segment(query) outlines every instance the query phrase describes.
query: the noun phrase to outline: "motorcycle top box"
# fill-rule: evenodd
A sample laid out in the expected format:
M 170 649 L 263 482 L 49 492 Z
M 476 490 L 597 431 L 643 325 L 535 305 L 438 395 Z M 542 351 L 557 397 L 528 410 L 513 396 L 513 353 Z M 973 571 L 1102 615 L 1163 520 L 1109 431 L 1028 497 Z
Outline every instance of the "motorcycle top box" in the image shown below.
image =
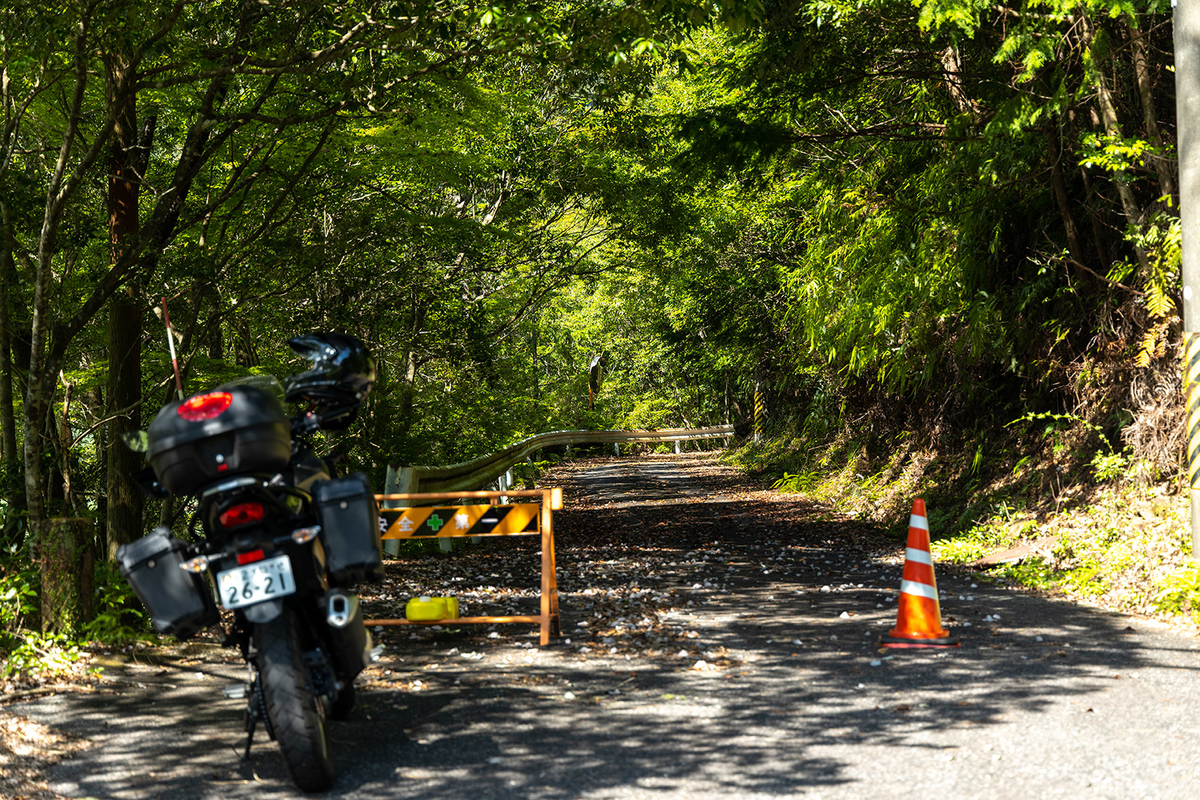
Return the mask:
M 190 494 L 228 475 L 253 473 L 272 474 L 285 468 L 292 453 L 290 422 L 278 400 L 268 392 L 252 386 L 229 385 L 170 404 L 160 410 L 147 430 L 149 443 L 147 459 L 162 486 L 173 495 Z

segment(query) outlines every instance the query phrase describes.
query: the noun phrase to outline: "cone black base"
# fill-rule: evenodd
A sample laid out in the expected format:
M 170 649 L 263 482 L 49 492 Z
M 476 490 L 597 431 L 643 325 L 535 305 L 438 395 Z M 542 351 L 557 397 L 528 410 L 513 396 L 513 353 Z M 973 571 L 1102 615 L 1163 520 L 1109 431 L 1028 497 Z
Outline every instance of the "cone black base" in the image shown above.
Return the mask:
M 952 635 L 940 638 L 930 639 L 920 639 L 897 637 L 885 634 L 880 637 L 881 646 L 895 648 L 940 648 L 959 647 L 961 643 L 958 637 Z

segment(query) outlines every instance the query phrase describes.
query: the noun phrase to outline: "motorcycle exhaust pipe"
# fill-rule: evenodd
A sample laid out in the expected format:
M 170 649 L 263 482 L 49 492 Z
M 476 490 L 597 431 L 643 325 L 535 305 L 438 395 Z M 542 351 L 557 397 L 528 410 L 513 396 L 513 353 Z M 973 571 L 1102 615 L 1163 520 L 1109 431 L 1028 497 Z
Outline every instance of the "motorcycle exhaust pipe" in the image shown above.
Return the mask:
M 334 589 L 327 594 L 326 599 L 327 622 L 332 627 L 340 629 L 344 628 L 352 622 L 357 615 L 359 602 L 357 596 L 348 594 Z
M 329 633 L 333 649 L 333 657 L 337 662 L 344 678 L 351 680 L 372 662 L 373 642 L 370 632 L 365 629 L 357 596 L 340 590 L 331 590 L 326 596 L 326 619 L 329 626 Z

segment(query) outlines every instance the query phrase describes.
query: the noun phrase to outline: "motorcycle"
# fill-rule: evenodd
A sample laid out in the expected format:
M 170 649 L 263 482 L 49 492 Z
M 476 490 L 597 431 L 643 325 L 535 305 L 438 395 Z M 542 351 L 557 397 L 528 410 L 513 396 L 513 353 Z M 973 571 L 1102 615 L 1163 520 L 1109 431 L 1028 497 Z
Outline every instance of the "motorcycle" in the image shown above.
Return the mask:
M 346 718 L 355 705 L 354 678 L 372 661 L 373 649 L 354 587 L 384 576 L 378 512 L 368 479 L 362 472 L 338 478 L 328 462 L 314 453 L 312 435 L 321 430 L 345 430 L 354 420 L 375 379 L 374 361 L 359 339 L 334 333 L 317 333 L 291 339 L 292 349 L 311 363 L 311 368 L 280 382 L 264 375 L 236 381 L 164 406 L 146 430 L 127 438 L 126 443 L 147 455 L 148 467 L 134 479 L 152 497 L 192 497 L 197 505 L 188 525 L 190 543 L 163 527 L 116 551 L 120 569 L 148 610 L 158 632 L 185 639 L 214 624 L 223 627 L 225 645 L 239 648 L 250 670 L 247 684 L 227 689 L 227 696 L 246 698 L 247 759 L 258 724 L 279 744 L 291 778 L 300 790 L 315 792 L 331 787 L 335 775 L 325 721 Z M 280 400 L 304 404 L 303 410 L 289 419 Z

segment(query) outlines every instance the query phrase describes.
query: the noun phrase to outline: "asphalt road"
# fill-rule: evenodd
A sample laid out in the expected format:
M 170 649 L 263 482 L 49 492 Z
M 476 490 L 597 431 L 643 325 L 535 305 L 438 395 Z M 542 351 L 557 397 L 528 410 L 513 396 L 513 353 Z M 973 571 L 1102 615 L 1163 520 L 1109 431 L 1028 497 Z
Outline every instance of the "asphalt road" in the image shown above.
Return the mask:
M 570 476 L 569 506 L 556 521 L 565 641 L 538 649 L 536 634 L 526 629 L 439 631 L 383 635 L 388 655 L 372 668 L 353 719 L 331 725 L 339 778 L 330 798 L 535 798 L 607 800 L 619 798 L 1193 798 L 1200 794 L 1200 641 L 1143 619 L 1110 614 L 985 583 L 970 574 L 937 573 L 944 620 L 962 638 L 962 648 L 940 651 L 880 651 L 877 637 L 894 623 L 899 550 L 802 501 L 775 498 L 695 457 L 607 460 Z M 241 679 L 243 666 L 203 642 L 159 661 L 111 665 L 100 688 L 7 707 L 91 741 L 91 746 L 51 770 L 50 785 L 68 798 L 205 798 L 294 797 L 273 743 L 259 739 L 250 762 L 242 761 L 241 702 L 225 699 L 218 688 Z M 604 637 L 584 626 L 602 601 L 591 587 L 605 575 L 661 602 L 657 626 L 679 634 L 661 646 L 627 644 L 619 618 Z

